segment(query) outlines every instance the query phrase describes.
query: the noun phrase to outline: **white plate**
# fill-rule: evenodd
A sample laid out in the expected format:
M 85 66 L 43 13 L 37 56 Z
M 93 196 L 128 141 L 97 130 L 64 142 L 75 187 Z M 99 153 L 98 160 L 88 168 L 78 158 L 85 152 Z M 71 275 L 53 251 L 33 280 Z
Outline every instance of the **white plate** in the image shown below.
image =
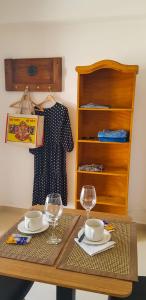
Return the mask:
M 24 224 L 24 220 L 19 223 L 17 227 L 17 228 L 21 233 L 30 234 L 35 234 L 40 233 L 48 229 L 49 225 L 48 220 L 47 222 L 46 218 L 43 218 L 43 226 L 39 229 L 35 231 L 31 231 L 25 228 Z
M 93 245 L 99 245 L 107 243 L 109 240 L 110 242 L 111 236 L 110 232 L 105 229 L 104 230 L 104 235 L 102 240 L 98 241 L 92 241 L 88 240 L 85 236 L 82 241 L 83 242 L 86 244 Z M 84 228 L 80 228 L 82 229 L 78 232 L 78 238 L 80 238 L 80 237 L 83 233 L 84 232 Z

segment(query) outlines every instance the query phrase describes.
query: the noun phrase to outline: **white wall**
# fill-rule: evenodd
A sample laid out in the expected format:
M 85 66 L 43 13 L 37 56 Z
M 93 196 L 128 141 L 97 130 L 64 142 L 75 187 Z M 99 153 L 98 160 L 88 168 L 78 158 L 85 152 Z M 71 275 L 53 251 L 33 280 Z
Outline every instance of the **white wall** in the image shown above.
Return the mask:
M 126 64 L 138 64 L 140 68 L 137 80 L 134 121 L 130 182 L 129 195 L 129 209 L 130 215 L 134 216 L 135 220 L 146 223 L 146 140 L 145 136 L 146 120 L 145 116 L 146 110 L 146 83 L 146 40 L 144 35 L 146 26 L 146 18 L 132 17 L 131 19 L 113 18 L 102 19 L 91 22 L 57 23 L 16 24 L 0 25 L 0 39 L 1 43 L 0 50 L 0 187 L 0 204 L 24 207 L 31 206 L 33 179 L 33 157 L 26 148 L 14 145 L 4 143 L 5 119 L 6 114 L 9 110 L 9 104 L 18 99 L 22 93 L 10 92 L 5 92 L 4 69 L 3 62 L 4 58 L 51 57 L 59 56 L 63 57 L 63 92 L 55 94 L 57 98 L 69 108 L 70 115 L 74 137 L 75 135 L 76 107 L 76 97 L 77 75 L 75 71 L 75 66 L 80 65 L 87 65 L 102 59 L 113 59 Z M 68 158 L 69 204 L 73 205 L 74 192 L 75 151 L 67 155 Z M 45 93 L 34 93 L 35 98 L 42 99 L 45 97 Z
M 0 23 L 4 23 L 37 22 L 48 22 L 46 21 L 56 22 L 82 20 L 92 20 L 96 18 L 101 18 L 114 17 L 118 18 L 122 16 L 127 17 L 143 16 L 146 12 L 146 5 L 145 0 L 122 0 L 124 1 L 118 0 L 80 0 L 40 0 L 27 0 L 23 1 L 17 0 L 9 1 L 11 0 L 0 0 Z

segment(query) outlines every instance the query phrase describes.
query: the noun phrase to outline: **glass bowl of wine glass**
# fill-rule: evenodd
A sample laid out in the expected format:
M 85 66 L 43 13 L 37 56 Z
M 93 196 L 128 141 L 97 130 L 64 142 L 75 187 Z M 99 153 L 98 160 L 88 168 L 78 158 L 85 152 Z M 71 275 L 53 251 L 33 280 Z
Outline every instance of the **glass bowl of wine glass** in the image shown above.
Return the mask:
M 80 202 L 82 206 L 86 211 L 86 216 L 88 220 L 90 212 L 90 211 L 96 204 L 96 191 L 94 186 L 90 185 L 86 185 L 82 187 L 80 195 Z

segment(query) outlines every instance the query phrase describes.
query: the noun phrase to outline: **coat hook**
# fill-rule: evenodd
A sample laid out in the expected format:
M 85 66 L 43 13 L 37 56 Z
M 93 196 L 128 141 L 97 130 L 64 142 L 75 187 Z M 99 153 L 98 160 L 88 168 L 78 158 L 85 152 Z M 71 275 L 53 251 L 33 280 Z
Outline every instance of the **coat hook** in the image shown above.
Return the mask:
M 24 91 L 25 94 L 28 94 L 29 90 L 29 86 L 27 86 L 29 85 L 25 86 L 25 90 Z

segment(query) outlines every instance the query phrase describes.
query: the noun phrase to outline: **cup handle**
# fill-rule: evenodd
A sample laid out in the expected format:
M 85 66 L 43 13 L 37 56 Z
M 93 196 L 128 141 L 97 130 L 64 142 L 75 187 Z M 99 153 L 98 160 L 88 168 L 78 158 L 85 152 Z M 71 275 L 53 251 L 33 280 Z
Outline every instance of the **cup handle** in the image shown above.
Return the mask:
M 91 232 L 92 238 L 92 240 L 94 236 L 94 232 L 95 232 L 93 228 L 91 228 Z
M 28 230 L 30 228 L 29 224 L 30 226 L 30 220 L 28 220 L 27 223 L 27 228 Z

